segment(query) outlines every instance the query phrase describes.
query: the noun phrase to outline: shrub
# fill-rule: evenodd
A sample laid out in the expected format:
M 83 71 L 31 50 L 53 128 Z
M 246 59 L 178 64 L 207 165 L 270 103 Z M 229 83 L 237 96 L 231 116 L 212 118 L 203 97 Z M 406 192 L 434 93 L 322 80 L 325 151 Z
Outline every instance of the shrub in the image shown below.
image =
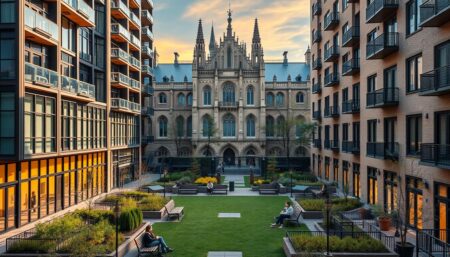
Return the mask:
M 114 220 L 114 215 L 113 211 L 107 210 L 93 210 L 83 209 L 79 209 L 74 211 L 73 215 L 75 215 L 79 217 L 85 221 L 89 221 L 89 223 L 93 224 L 98 223 L 104 220 L 109 221 L 111 224 Z
M 254 181 L 253 185 L 258 186 L 256 185 L 266 184 L 270 184 L 271 182 L 270 180 L 258 179 Z
M 158 211 L 162 209 L 167 202 L 167 201 L 164 197 L 157 195 L 151 195 L 144 198 L 138 203 L 138 207 L 142 210 L 149 211 Z
M 388 251 L 381 242 L 366 236 L 356 238 L 348 237 L 341 238 L 334 236 L 330 236 L 330 247 L 332 252 L 371 252 L 375 253 L 384 252 L 388 252 Z M 297 252 L 321 252 L 325 251 L 326 247 L 326 237 L 318 236 L 314 236 L 298 235 L 291 238 L 292 243 Z
M 137 206 L 137 204 L 135 200 L 131 198 L 123 197 L 121 199 L 120 197 L 119 203 L 120 207 L 125 209 L 130 208 L 136 208 Z
M 279 183 L 285 186 L 289 186 L 291 185 L 291 181 L 290 177 L 281 177 L 278 179 L 278 183 Z M 292 178 L 292 184 L 296 183 L 295 182 L 294 178 L 293 180 Z
M 149 193 L 137 191 L 125 191 L 120 193 L 121 196 L 130 198 L 139 199 L 143 198 L 149 195 Z
M 131 231 L 138 227 L 142 222 L 140 219 L 142 213 L 139 209 L 135 208 L 130 208 L 126 209 L 123 209 L 121 213 L 119 218 L 119 222 L 120 230 L 123 231 Z
M 332 199 L 332 211 L 336 212 L 353 210 L 354 209 L 358 208 L 363 205 L 362 204 L 358 199 L 351 199 L 336 198 Z M 298 201 L 300 202 L 299 203 L 305 210 L 310 211 L 320 211 L 324 209 L 325 199 L 302 199 Z
M 42 223 L 36 225 L 36 238 L 54 238 L 63 239 L 67 238 L 72 235 L 85 225 L 85 222 L 79 217 L 75 215 L 67 215 L 67 216 L 56 219 L 49 223 Z
M 187 176 L 181 178 L 176 182 L 179 184 L 183 184 L 181 185 L 185 184 L 189 184 L 193 182 L 192 181 L 193 179 L 191 177 Z
M 8 253 L 51 253 L 56 248 L 57 242 L 56 240 L 20 240 L 15 242 L 8 247 Z
M 217 184 L 217 178 L 213 177 L 201 177 L 197 179 L 196 179 L 194 183 L 197 184 L 208 184 L 210 182 L 214 183 L 212 184 Z

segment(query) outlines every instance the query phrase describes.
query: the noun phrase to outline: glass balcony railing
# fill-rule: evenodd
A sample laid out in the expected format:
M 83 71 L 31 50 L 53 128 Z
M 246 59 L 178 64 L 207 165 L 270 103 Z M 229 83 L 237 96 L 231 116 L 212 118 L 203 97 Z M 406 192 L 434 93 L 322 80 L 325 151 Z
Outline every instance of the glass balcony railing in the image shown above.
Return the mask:
M 111 75 L 111 81 L 112 83 L 116 83 L 129 84 L 129 77 L 119 72 L 112 72 Z
M 131 38 L 130 37 L 130 32 L 121 25 L 117 23 L 113 23 L 112 25 L 111 23 L 111 33 L 114 34 L 120 34 L 126 38 L 127 39 Z
M 148 10 L 142 10 L 141 13 L 142 18 L 146 18 L 147 19 L 153 24 L 153 17 Z
M 140 21 L 138 16 L 137 15 L 130 11 L 130 17 L 132 21 L 138 25 L 139 28 L 140 26 Z
M 140 62 L 138 59 L 132 56 L 130 56 L 129 59 L 130 64 L 133 66 L 137 67 L 139 69 L 141 67 Z
M 143 53 L 149 56 L 153 57 L 153 50 L 147 45 L 142 45 L 141 49 L 142 53 Z
M 127 52 L 119 48 L 112 48 L 111 51 L 111 57 L 115 58 L 119 58 L 127 62 L 128 62 L 130 57 Z
M 147 84 L 148 85 L 143 85 L 142 88 L 142 92 L 148 94 L 152 94 L 154 93 L 154 89 L 151 85 Z
M 141 113 L 141 105 L 137 103 L 131 102 L 129 102 L 130 109 L 129 107 L 129 109 L 135 112 L 137 112 Z
M 130 78 L 129 79 L 129 86 L 136 89 L 140 90 L 140 82 L 137 80 Z
M 58 88 L 59 82 L 59 74 L 56 72 L 49 69 L 45 68 L 26 62 L 25 65 L 25 80 L 28 82 L 39 85 L 47 87 L 56 88 Z
M 89 83 L 77 80 L 69 77 L 63 76 L 61 76 L 61 89 L 67 92 L 73 93 L 77 94 L 81 96 L 85 96 L 91 98 L 95 98 L 95 86 Z
M 138 48 L 141 46 L 141 43 L 138 37 L 135 36 L 130 34 L 130 42 Z
M 129 101 L 125 99 L 119 98 L 111 98 L 111 105 L 113 108 L 130 109 L 129 105 Z
M 147 36 L 151 39 L 153 40 L 153 34 L 149 28 L 150 27 L 143 27 L 142 30 L 142 34 Z
M 148 65 L 142 65 L 141 68 L 142 73 L 153 74 L 153 69 Z
M 31 28 L 35 31 L 46 36 L 47 37 L 51 38 L 56 41 L 58 40 L 58 26 L 52 21 L 42 16 L 33 10 L 27 7 L 25 7 L 25 12 L 24 19 L 25 25 Z
M 111 7 L 117 9 L 119 9 L 128 16 L 130 13 L 130 9 L 120 0 L 116 0 L 118 1 L 111 1 Z
M 95 13 L 94 9 L 90 7 L 87 3 L 82 0 L 78 0 L 78 11 L 82 13 L 93 23 L 95 23 Z

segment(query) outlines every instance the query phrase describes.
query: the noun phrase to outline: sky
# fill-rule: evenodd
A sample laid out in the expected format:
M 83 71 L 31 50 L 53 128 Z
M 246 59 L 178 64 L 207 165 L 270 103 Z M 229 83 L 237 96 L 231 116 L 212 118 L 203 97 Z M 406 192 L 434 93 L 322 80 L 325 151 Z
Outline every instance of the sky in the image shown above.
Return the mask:
M 240 41 L 247 42 L 247 50 L 251 49 L 251 42 L 255 18 L 258 18 L 260 33 L 266 61 L 275 60 L 282 60 L 282 52 L 288 51 L 288 61 L 304 61 L 304 54 L 309 44 L 310 26 L 309 28 L 310 16 L 309 0 L 231 0 L 232 20 L 233 29 Z M 226 30 L 228 4 L 228 0 L 154 0 L 154 10 L 153 14 L 155 22 L 154 28 L 155 46 L 159 55 L 159 63 L 172 63 L 174 58 L 173 52 L 178 52 L 182 61 L 192 61 L 193 51 L 197 34 L 198 20 L 202 19 L 206 48 L 208 47 L 211 27 L 213 23 L 217 43 Z

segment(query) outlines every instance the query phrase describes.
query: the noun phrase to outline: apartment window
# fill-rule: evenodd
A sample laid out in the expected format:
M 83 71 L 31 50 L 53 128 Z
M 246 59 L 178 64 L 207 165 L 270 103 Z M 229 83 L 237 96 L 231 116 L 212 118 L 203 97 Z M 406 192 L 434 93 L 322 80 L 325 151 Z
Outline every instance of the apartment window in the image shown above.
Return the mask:
M 406 84 L 407 92 L 414 92 L 420 90 L 420 76 L 422 73 L 422 55 L 417 55 L 406 60 Z
M 284 94 L 280 92 L 278 94 L 277 92 L 276 99 L 276 106 L 284 106 Z
M 333 159 L 333 181 L 337 183 L 339 182 L 339 159 Z
M 376 142 L 377 140 L 377 120 L 375 119 L 371 120 L 368 120 L 367 122 L 368 127 L 367 142 Z
M 348 0 L 342 0 L 342 10 L 344 11 L 348 6 Z
M 96 21 L 95 24 L 96 24 L 95 29 L 98 33 L 104 35 L 105 33 L 105 20 L 106 22 L 105 16 L 105 6 L 100 4 L 95 4 L 95 13 L 96 11 L 95 20 Z
M 80 43 L 79 41 L 80 47 L 80 58 L 84 60 L 85 61 L 90 62 L 92 61 L 91 48 L 91 34 L 89 29 L 85 28 L 81 28 L 80 31 Z
M 16 76 L 16 50 L 15 52 L 16 46 L 16 42 L 14 32 L 6 31 L 0 33 L 0 79 L 14 79 Z M 14 13 L 15 12 L 8 9 L 4 9 L 0 8 L 0 12 L 6 11 L 10 13 Z M 0 5 L 1 8 L 5 5 Z
M 440 233 L 437 236 L 441 241 L 446 242 L 450 242 L 450 215 L 448 211 L 450 208 L 450 185 L 446 184 L 439 183 L 435 183 L 434 198 L 434 221 L 435 225 L 434 228 L 441 231 L 445 231 L 448 233 Z
M 415 32 L 420 29 L 420 5 L 422 4 L 422 0 L 412 0 L 406 3 L 406 16 L 407 14 L 406 20 L 407 24 L 406 27 L 407 35 L 409 35 Z
M 160 93 L 159 96 L 159 103 L 162 104 L 166 104 L 167 102 L 167 97 L 165 93 Z
M 177 105 L 180 107 L 185 106 L 186 102 L 185 104 L 185 95 L 183 93 L 179 93 L 177 97 Z
M 106 98 L 106 94 L 105 89 L 106 89 L 105 84 L 105 74 L 102 72 L 95 72 L 95 78 L 94 83 L 95 81 L 96 90 L 97 100 L 100 101 L 104 102 Z
M 15 0 L 0 0 L 0 23 L 15 23 Z
M 247 118 L 246 122 L 247 132 L 247 137 L 255 137 L 256 132 L 255 123 L 255 117 L 253 115 L 249 115 Z
M 396 74 L 397 68 L 398 67 L 394 66 L 384 70 L 384 88 L 395 88 L 396 86 Z M 391 94 L 393 94 L 392 92 Z
M 398 176 L 396 173 L 389 171 L 384 171 L 384 207 L 387 212 L 390 213 L 393 211 L 397 210 L 398 202 Z
M 187 120 L 187 137 L 190 138 L 192 137 L 192 116 L 189 116 Z
M 61 148 L 63 151 L 76 149 L 77 133 L 77 110 L 75 102 L 63 101 L 62 104 L 62 137 Z M 86 128 L 87 131 L 91 128 Z M 78 132 L 80 133 L 83 131 L 81 130 Z M 88 124 L 85 125 L 88 126 Z
M 190 93 L 188 93 L 186 97 L 187 99 L 187 104 L 188 106 L 192 106 L 193 98 L 192 99 L 192 94 Z
M 210 133 L 213 128 L 210 129 L 210 126 L 213 125 L 211 121 L 213 119 L 210 116 L 206 115 L 203 117 L 202 124 L 202 136 L 205 137 L 211 136 Z
M 353 178 L 353 195 L 358 198 L 360 198 L 361 195 L 360 190 L 360 164 L 356 163 L 353 163 L 353 172 L 352 170 Z
M 95 37 L 95 65 L 101 68 L 104 68 L 105 66 L 105 41 L 103 38 Z
M 236 136 L 235 131 L 236 133 L 236 125 L 234 116 L 232 114 L 228 114 L 224 116 L 223 121 L 223 137 L 234 137 Z
M 254 90 L 253 86 L 249 86 L 247 89 L 247 105 L 254 105 Z
M 304 103 L 304 94 L 302 92 L 298 92 L 296 95 L 296 103 Z
M 76 107 L 76 132 L 76 149 L 83 149 L 102 148 L 106 147 L 106 112 L 104 109 L 96 108 L 84 105 L 78 104 Z M 115 138 L 119 133 L 118 124 L 126 124 L 125 120 L 119 120 L 114 114 L 112 118 L 113 136 L 113 143 Z M 63 104 L 66 102 L 64 100 Z
M 11 92 L 0 92 L 0 122 L 1 126 L 0 127 L 0 155 L 10 155 L 14 154 L 15 148 L 15 94 Z
M 375 40 L 377 36 L 377 31 L 375 30 L 373 30 L 367 34 L 367 42 L 371 42 Z
M 376 87 L 376 73 L 375 75 L 369 76 L 367 79 L 367 91 L 368 93 L 373 92 L 375 91 Z
M 348 135 L 349 133 L 349 123 L 343 123 L 342 126 L 342 141 L 344 142 L 349 141 Z
M 406 176 L 406 197 L 407 203 L 406 201 L 407 208 L 406 206 L 408 216 L 407 221 L 408 225 L 416 229 L 423 229 L 423 194 L 424 184 L 423 180 L 419 178 L 412 177 Z
M 407 154 L 410 155 L 419 155 L 420 145 L 422 141 L 422 116 L 420 115 L 412 115 L 406 117 L 406 123 L 407 121 L 406 129 L 407 127 L 406 136 L 406 146 Z
M 25 97 L 24 106 L 25 117 L 24 124 L 24 139 L 25 143 L 24 152 L 26 154 L 44 153 L 55 152 L 56 136 L 55 130 L 56 124 L 55 113 L 56 115 L 55 98 L 38 95 L 30 94 L 27 93 Z
M 277 137 L 283 137 L 285 132 L 286 125 L 285 120 L 283 116 L 279 116 L 276 120 L 276 128 L 275 132 Z
M 72 78 L 75 78 L 76 76 L 76 72 L 77 72 L 75 64 L 75 58 L 63 52 L 61 52 L 61 73 L 64 77 L 65 76 Z
M 269 137 L 273 137 L 274 135 L 275 125 L 274 118 L 272 116 L 268 116 L 266 119 L 266 136 Z
M 203 92 L 203 105 L 208 106 L 212 105 L 211 104 L 211 88 L 209 86 L 205 86 L 207 87 L 204 87 Z
M 367 186 L 368 184 L 367 191 L 368 203 L 373 205 L 378 203 L 378 193 L 377 174 L 377 169 L 372 167 L 367 167 Z
M 168 121 L 166 117 L 160 117 L 159 120 L 159 137 L 167 137 L 168 133 Z
M 329 180 L 330 176 L 330 159 L 329 157 L 325 157 L 325 179 L 328 180 Z
M 343 165 L 342 182 L 342 187 L 345 194 L 348 194 L 349 188 L 349 167 L 350 163 L 349 162 L 344 160 L 342 164 Z
M 235 101 L 235 88 L 233 84 L 229 83 L 228 83 L 224 86 L 223 93 L 223 102 L 230 103 L 234 103 Z
M 357 149 L 361 148 L 360 147 L 360 122 L 354 122 L 352 125 L 352 133 L 353 147 L 355 147 Z
M 76 28 L 75 24 L 64 17 L 62 17 L 62 25 L 61 29 L 62 39 L 62 47 L 73 52 L 77 51 L 76 50 L 75 39 L 76 32 Z

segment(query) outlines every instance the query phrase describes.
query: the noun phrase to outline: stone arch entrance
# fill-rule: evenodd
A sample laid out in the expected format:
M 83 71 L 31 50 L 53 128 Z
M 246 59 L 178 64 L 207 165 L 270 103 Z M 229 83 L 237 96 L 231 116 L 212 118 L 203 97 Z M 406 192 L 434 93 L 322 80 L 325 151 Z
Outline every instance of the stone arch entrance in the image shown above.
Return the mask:
M 229 148 L 228 148 L 223 152 L 223 156 L 224 164 L 227 166 L 234 166 L 235 164 L 235 153 L 233 149 Z

